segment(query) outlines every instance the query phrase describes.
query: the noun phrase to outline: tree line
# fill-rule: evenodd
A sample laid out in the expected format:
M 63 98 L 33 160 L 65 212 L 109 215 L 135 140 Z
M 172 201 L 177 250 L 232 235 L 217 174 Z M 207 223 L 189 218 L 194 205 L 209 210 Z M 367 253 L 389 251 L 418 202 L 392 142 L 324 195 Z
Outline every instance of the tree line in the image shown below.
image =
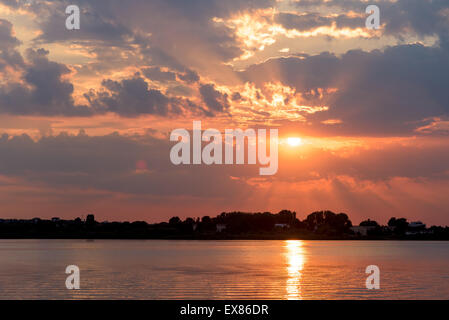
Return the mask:
M 6 219 L 0 219 L 0 238 L 107 238 L 160 239 L 313 239 L 449 239 L 449 228 L 436 226 L 426 228 L 424 224 L 411 224 L 404 218 L 391 218 L 386 226 L 382 226 L 378 222 L 369 219 L 362 222 L 355 229 L 347 214 L 328 211 L 317 211 L 310 214 L 303 220 L 297 219 L 295 211 L 283 210 L 277 213 L 265 212 L 250 213 L 246 212 L 224 212 L 214 217 L 206 216 L 199 218 L 190 217 L 182 219 L 177 216 L 172 217 L 166 222 L 150 224 L 144 221 L 126 222 L 98 222 L 92 214 L 88 215 L 86 219 L 63 220 L 58 218 L 48 220 L 36 218 L 28 220 Z

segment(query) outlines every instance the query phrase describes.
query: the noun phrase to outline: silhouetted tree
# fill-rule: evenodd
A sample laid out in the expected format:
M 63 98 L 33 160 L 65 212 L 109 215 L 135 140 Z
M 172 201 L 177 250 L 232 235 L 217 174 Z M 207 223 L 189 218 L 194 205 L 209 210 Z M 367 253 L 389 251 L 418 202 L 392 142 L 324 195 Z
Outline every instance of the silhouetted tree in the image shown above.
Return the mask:
M 204 216 L 203 218 L 202 216 L 201 222 L 204 223 L 211 223 L 211 218 L 208 216 Z
M 182 220 L 178 217 L 176 216 L 169 219 L 169 224 L 171 225 L 175 225 L 180 223 L 181 221 Z
M 293 224 L 296 218 L 296 212 L 293 212 L 289 210 L 281 210 L 276 216 L 276 223 L 282 223 L 289 224 Z
M 273 229 L 276 222 L 276 216 L 268 212 L 263 212 L 265 213 L 258 213 L 254 214 L 253 220 L 252 223 L 252 229 L 258 231 L 269 231 Z
M 86 218 L 86 219 L 85 223 L 88 228 L 90 228 L 94 227 L 96 223 L 95 218 L 93 214 L 88 214 Z
M 379 227 L 379 225 L 376 221 L 368 219 L 366 220 L 361 222 L 360 225 L 361 226 L 368 226 Z
M 389 219 L 388 224 L 389 227 L 395 227 L 396 223 L 396 219 L 397 218 L 393 217 Z
M 382 235 L 383 231 L 381 226 L 375 221 L 373 220 L 368 219 L 366 220 L 361 222 L 360 225 L 360 226 L 371 227 L 373 227 L 367 230 L 367 234 L 373 236 L 378 236 Z
M 311 230 L 317 233 L 330 234 L 337 234 L 348 233 L 352 224 L 347 215 L 343 213 L 336 214 L 330 211 L 318 211 L 312 213 L 308 215 L 304 222 L 309 230 Z
M 393 228 L 393 232 L 396 234 L 403 235 L 406 231 L 408 227 L 408 223 L 406 219 L 405 218 L 401 218 L 397 219 L 394 217 L 392 217 L 388 222 L 388 226 Z

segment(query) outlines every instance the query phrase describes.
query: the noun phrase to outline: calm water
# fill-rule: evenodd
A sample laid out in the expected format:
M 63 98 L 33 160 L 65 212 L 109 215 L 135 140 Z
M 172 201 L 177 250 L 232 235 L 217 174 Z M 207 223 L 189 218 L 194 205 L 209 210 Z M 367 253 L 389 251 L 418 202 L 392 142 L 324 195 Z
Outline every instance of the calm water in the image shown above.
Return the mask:
M 349 241 L 197 241 L 67 240 L 0 240 L 0 299 L 172 299 L 386 299 L 449 299 L 449 242 Z M 65 286 L 65 267 L 72 264 L 79 266 L 81 273 L 81 290 L 67 290 Z M 365 267 L 372 264 L 377 265 L 381 272 L 381 290 L 367 290 L 365 286 Z

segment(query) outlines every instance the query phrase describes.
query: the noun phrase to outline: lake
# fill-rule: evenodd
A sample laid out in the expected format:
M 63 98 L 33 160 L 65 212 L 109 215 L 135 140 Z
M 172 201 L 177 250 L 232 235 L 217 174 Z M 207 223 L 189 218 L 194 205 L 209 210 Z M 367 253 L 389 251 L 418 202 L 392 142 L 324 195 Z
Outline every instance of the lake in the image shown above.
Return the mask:
M 449 299 L 449 242 L 439 241 L 305 241 L 299 240 L 277 241 L 192 241 L 148 240 L 0 240 L 0 299 Z M 68 265 L 77 265 L 80 270 L 80 290 L 68 290 L 65 285 L 66 277 L 65 270 Z M 365 270 L 368 265 L 377 265 L 380 270 L 380 290 L 368 290 L 365 285 L 366 277 Z

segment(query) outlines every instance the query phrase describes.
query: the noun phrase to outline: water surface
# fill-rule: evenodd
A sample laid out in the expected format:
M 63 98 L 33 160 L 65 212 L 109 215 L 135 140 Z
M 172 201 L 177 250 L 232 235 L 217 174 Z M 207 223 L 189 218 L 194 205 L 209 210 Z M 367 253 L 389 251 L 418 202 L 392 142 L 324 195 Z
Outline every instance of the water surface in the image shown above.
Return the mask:
M 0 299 L 449 299 L 449 242 L 421 241 L 199 241 L 112 240 L 0 240 Z M 65 286 L 65 268 L 69 265 L 78 265 L 81 273 L 81 290 L 67 290 Z M 380 268 L 381 290 L 367 290 L 365 286 L 365 268 L 369 265 L 376 265 Z

